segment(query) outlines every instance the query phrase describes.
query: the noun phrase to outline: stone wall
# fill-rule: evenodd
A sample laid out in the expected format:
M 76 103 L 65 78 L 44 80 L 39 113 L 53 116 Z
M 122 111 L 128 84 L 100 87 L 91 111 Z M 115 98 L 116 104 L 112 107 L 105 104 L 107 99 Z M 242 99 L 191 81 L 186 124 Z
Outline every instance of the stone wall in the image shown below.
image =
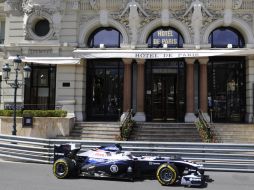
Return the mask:
M 22 117 L 17 117 L 17 135 L 19 136 L 23 136 L 41 138 L 55 138 L 58 136 L 68 136 L 70 133 L 70 131 L 74 125 L 75 118 L 71 117 L 61 118 L 51 117 L 47 118 L 43 117 L 34 117 L 33 120 L 33 126 L 31 127 L 22 127 Z M 13 118 L 11 117 L 0 117 L 0 134 L 12 135 L 13 122 Z

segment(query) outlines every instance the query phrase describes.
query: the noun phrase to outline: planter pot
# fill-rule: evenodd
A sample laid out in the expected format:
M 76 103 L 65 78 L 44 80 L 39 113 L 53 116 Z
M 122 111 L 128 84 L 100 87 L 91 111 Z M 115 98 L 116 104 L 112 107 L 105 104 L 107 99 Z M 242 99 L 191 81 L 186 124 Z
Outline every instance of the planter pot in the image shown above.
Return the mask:
M 16 128 L 18 137 L 19 136 L 24 136 L 40 138 L 54 138 L 58 136 L 69 136 L 70 132 L 74 125 L 75 119 L 74 117 L 64 117 L 66 118 L 58 117 L 33 117 L 33 123 L 31 127 L 23 127 L 23 123 L 22 122 L 23 118 L 21 117 L 17 117 L 17 126 Z M 10 135 L 12 134 L 13 124 L 13 118 L 11 117 L 0 117 L 0 133 L 3 134 Z

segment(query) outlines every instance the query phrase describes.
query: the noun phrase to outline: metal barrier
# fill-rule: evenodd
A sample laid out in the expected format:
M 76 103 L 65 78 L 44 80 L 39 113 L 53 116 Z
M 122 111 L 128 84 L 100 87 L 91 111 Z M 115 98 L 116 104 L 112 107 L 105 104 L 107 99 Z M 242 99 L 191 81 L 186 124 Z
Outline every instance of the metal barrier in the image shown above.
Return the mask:
M 50 143 L 48 139 L 33 138 L 17 136 L 4 135 L 0 135 L 0 158 L 11 160 L 20 161 L 30 162 L 45 163 L 50 163 Z
M 172 156 L 179 156 L 186 160 L 192 160 L 204 164 L 206 170 L 225 171 L 254 172 L 254 144 L 230 144 L 208 143 L 175 143 L 171 142 L 167 143 L 157 142 L 147 142 L 125 141 L 89 141 L 75 140 L 53 139 L 43 139 L 23 137 L 4 135 L 0 135 L 0 157 L 7 159 L 14 159 L 18 161 L 22 161 L 44 163 L 53 163 L 53 149 L 55 144 L 72 143 L 80 143 L 82 148 L 81 151 L 85 151 L 95 147 L 108 145 L 118 143 L 122 146 L 124 151 L 130 151 L 135 155 L 149 155 Z

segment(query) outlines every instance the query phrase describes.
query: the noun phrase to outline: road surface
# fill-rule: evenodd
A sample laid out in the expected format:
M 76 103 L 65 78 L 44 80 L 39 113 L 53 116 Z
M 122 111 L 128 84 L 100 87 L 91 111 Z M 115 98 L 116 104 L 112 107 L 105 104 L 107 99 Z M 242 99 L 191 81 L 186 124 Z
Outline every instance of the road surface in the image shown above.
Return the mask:
M 168 187 L 162 186 L 155 180 L 148 180 L 132 182 L 122 181 L 107 180 L 91 179 L 82 178 L 76 179 L 67 179 L 63 180 L 57 179 L 53 176 L 52 171 L 52 165 L 47 165 L 24 163 L 8 162 L 4 161 L 0 161 L 0 190 L 167 190 L 174 189 L 179 190 L 187 188 L 180 186 Z M 241 173 L 219 172 L 208 172 L 205 174 L 208 174 L 212 180 L 206 185 L 208 186 L 202 189 L 212 190 L 253 190 L 254 186 L 254 173 Z M 189 188 L 192 189 L 197 189 L 195 188 Z

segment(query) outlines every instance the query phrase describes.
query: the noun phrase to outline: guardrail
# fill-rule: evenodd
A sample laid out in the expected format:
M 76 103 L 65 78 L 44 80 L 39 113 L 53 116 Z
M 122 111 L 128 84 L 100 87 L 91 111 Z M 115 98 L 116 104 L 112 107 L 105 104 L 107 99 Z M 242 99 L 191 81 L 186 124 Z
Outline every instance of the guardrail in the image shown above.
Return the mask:
M 116 143 L 120 143 L 124 151 L 130 151 L 135 155 L 149 155 L 172 156 L 180 156 L 184 159 L 198 162 L 204 164 L 206 170 L 225 171 L 254 172 L 254 144 L 230 144 L 208 143 L 178 143 L 169 142 L 169 143 L 153 142 L 120 141 L 88 141 L 76 140 L 54 139 L 45 139 L 24 137 L 5 135 L 0 135 L 0 157 L 7 159 L 14 159 L 17 161 L 21 161 L 43 163 L 53 163 L 53 151 L 54 145 L 57 145 L 65 143 L 80 143 L 82 152 L 95 147 L 108 145 Z
M 50 163 L 50 143 L 48 139 L 34 138 L 25 137 L 17 136 L 4 135 L 0 135 L 0 158 L 11 160 L 20 161 L 32 162 L 45 163 Z

